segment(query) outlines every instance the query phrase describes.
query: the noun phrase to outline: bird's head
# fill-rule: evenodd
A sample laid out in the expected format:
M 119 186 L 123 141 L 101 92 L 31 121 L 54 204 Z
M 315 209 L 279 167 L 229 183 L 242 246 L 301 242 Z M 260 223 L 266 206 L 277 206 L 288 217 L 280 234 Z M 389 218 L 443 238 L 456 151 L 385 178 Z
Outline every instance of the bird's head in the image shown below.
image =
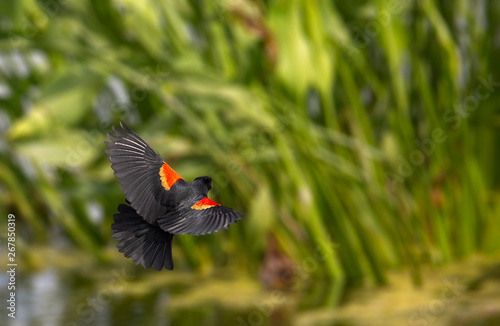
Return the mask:
M 198 177 L 194 180 L 198 180 L 200 181 L 207 187 L 207 191 L 209 191 L 211 189 L 212 183 L 212 179 L 210 177 L 206 176 L 200 176 L 202 177 Z

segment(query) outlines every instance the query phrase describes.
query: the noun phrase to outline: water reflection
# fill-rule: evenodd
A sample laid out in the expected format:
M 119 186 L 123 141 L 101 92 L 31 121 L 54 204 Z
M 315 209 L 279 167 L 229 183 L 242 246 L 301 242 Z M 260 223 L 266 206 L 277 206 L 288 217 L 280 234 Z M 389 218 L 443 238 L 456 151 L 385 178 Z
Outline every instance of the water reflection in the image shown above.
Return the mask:
M 58 275 L 52 268 L 41 272 L 29 275 L 23 274 L 18 275 L 16 287 L 16 319 L 11 319 L 4 315 L 3 316 L 5 324 L 10 321 L 11 325 L 28 326 L 26 325 L 45 326 L 58 325 L 60 316 L 62 316 L 65 309 L 65 299 L 64 287 L 60 287 Z M 5 278 L 5 285 L 8 281 L 8 277 L 2 276 L 2 285 Z
M 114 325 L 169 325 L 170 321 L 165 311 L 169 297 L 168 293 L 163 289 L 144 297 L 135 298 L 118 292 L 114 293 L 105 287 L 100 288 L 94 283 L 79 280 L 71 276 L 62 274 L 54 269 L 47 269 L 39 272 L 19 275 L 16 290 L 17 310 L 15 319 L 9 318 L 3 313 L 1 317 L 1 325 L 24 326 L 53 326 L 62 325 L 66 326 L 89 325 L 103 326 Z M 7 276 L 1 275 L 0 280 L 3 285 L 9 281 Z M 6 292 L 1 296 L 6 298 Z
M 321 325 L 382 325 L 386 326 L 411 325 L 420 322 L 435 325 L 475 325 L 480 321 L 484 325 L 499 325 L 500 319 L 499 282 L 500 266 L 478 260 L 472 260 L 446 270 L 426 274 L 424 288 L 415 288 L 406 273 L 396 273 L 391 276 L 391 283 L 387 288 L 365 287 L 352 292 L 340 308 L 316 306 L 312 287 L 305 287 L 302 293 L 283 290 L 263 291 L 260 284 L 251 279 L 231 278 L 235 273 L 220 274 L 216 277 L 204 277 L 182 272 L 161 273 L 151 272 L 135 266 L 119 267 L 88 266 L 81 264 L 67 268 L 49 268 L 17 275 L 16 293 L 16 319 L 9 318 L 6 313 L 0 314 L 0 325 L 24 326 L 153 325 L 204 325 L 208 326 L 231 325 L 241 326 L 290 325 L 302 326 Z M 453 301 L 448 293 L 445 304 L 439 304 L 440 296 L 449 285 L 449 281 L 457 281 L 459 291 Z M 9 280 L 7 273 L 1 273 L 0 284 L 7 284 Z M 7 287 L 1 287 L 0 294 L 3 298 L 7 297 Z M 276 302 L 277 297 L 283 298 L 280 303 Z M 310 280 L 314 283 L 323 284 L 317 280 Z
M 207 302 L 205 297 L 202 301 L 197 301 L 196 296 L 186 299 L 179 296 L 178 304 L 171 310 L 171 291 L 178 291 L 179 284 L 170 286 L 157 285 L 153 290 L 140 279 L 133 283 L 129 282 L 132 274 L 122 273 L 118 268 L 106 273 L 110 277 L 105 280 L 100 279 L 100 275 L 95 279 L 83 278 L 76 273 L 49 268 L 41 271 L 23 274 L 18 276 L 18 285 L 16 289 L 17 310 L 15 319 L 8 318 L 5 313 L 0 316 L 1 325 L 24 326 L 79 326 L 90 325 L 94 326 L 131 325 L 231 325 L 237 322 L 238 316 L 245 316 L 250 311 L 240 309 L 228 310 L 215 301 Z M 168 279 L 171 275 L 151 274 L 147 279 L 161 278 Z M 3 284 L 7 284 L 9 278 L 5 275 L 1 275 L 0 280 Z M 2 297 L 7 297 L 6 289 L 2 289 Z M 268 325 L 267 321 L 263 321 L 260 325 Z

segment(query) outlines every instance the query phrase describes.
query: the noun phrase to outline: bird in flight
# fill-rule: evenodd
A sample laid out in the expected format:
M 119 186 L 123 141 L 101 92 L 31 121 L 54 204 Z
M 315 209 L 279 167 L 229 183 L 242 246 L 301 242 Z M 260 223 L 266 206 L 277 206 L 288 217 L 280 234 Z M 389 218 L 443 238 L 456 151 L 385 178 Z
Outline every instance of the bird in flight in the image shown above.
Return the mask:
M 236 212 L 209 199 L 206 195 L 211 188 L 211 177 L 201 176 L 190 182 L 184 180 L 140 137 L 123 123 L 119 123 L 123 129 L 113 127 L 114 134 L 108 133 L 109 142 L 105 142 L 112 168 L 123 189 L 128 204 L 120 204 L 112 225 L 113 237 L 119 241 L 117 247 L 127 258 L 131 258 L 135 264 L 141 264 L 146 268 L 153 268 L 159 271 L 163 268 L 173 270 L 172 249 L 172 240 L 174 235 L 188 234 L 195 235 L 203 235 L 225 229 L 244 216 L 240 213 Z

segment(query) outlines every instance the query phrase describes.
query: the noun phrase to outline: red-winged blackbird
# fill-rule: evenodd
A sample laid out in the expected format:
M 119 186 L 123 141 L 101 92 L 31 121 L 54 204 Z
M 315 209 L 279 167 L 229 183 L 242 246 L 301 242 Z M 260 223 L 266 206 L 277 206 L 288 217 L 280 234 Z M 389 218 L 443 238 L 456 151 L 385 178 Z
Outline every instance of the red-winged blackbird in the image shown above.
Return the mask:
M 191 182 L 186 182 L 143 140 L 133 131 L 124 124 L 120 123 L 123 130 L 113 127 L 114 132 L 118 135 L 107 134 L 111 142 L 105 142 L 112 168 L 124 191 L 128 205 L 122 203 L 118 207 L 119 213 L 114 215 L 114 221 L 112 225 L 113 237 L 119 241 L 117 247 L 126 257 L 130 257 L 135 264 L 141 263 L 144 267 L 160 270 L 164 267 L 169 270 L 173 270 L 172 252 L 171 252 L 173 236 L 182 234 L 203 235 L 224 229 L 244 216 L 209 199 L 206 195 L 211 188 L 211 178 L 206 176 L 199 177 Z

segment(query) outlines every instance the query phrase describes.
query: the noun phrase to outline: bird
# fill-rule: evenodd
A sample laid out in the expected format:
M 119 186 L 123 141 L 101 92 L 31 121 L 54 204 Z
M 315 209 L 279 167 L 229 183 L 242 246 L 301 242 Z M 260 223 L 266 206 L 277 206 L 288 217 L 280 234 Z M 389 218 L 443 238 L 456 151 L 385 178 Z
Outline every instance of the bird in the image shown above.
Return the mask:
M 124 192 L 126 204 L 118 204 L 118 213 L 113 215 L 114 222 L 111 226 L 113 232 L 112 237 L 118 241 L 117 246 L 118 250 L 135 263 L 159 271 L 163 268 L 173 271 L 172 246 L 173 236 L 182 234 L 203 235 L 225 229 L 242 218 L 242 214 L 209 199 L 207 195 L 212 186 L 212 179 L 207 176 L 199 176 L 189 183 L 180 177 L 159 154 L 152 149 L 146 142 L 124 123 L 120 122 L 121 129 L 115 126 L 111 127 L 114 133 L 107 133 L 109 141 L 105 141 L 106 149 L 112 169 Z

